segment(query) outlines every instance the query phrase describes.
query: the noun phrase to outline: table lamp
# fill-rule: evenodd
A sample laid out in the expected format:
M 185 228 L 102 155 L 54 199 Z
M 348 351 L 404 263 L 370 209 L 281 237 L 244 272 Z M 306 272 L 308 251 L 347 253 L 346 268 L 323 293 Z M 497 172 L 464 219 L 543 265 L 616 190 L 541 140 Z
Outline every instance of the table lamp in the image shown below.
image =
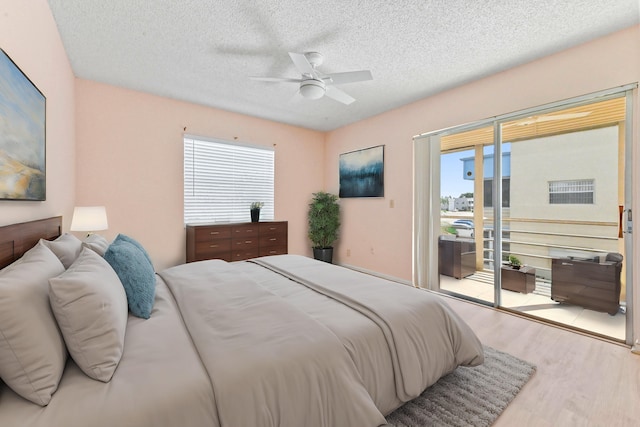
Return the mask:
M 96 231 L 107 230 L 108 226 L 106 211 L 105 206 L 92 206 L 90 207 L 75 207 L 70 230 L 73 231 L 85 231 L 89 235 Z

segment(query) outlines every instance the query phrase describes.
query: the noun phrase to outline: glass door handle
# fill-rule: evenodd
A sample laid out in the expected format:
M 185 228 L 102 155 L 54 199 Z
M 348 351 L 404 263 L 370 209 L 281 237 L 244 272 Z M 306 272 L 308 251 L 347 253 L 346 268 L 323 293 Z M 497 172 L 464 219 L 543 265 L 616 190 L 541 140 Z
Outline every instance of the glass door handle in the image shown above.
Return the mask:
M 623 206 L 619 206 L 620 217 L 619 220 L 619 238 L 622 238 L 623 233 L 632 233 L 632 227 L 633 223 L 632 218 L 632 210 L 627 208 L 626 212 L 627 214 L 626 218 L 626 222 L 623 227 L 623 221 L 624 217 L 623 215 L 625 211 Z

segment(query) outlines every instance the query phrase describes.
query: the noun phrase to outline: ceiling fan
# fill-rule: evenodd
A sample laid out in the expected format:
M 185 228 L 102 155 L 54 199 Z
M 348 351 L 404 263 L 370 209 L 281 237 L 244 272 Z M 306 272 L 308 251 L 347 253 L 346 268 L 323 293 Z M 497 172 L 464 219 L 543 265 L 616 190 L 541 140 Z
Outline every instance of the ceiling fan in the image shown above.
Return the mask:
M 297 79 L 291 78 L 270 77 L 250 76 L 251 79 L 260 81 L 275 82 L 299 83 L 299 91 L 302 96 L 308 99 L 318 99 L 326 96 L 344 104 L 348 105 L 355 101 L 355 99 L 340 89 L 335 86 L 336 85 L 365 81 L 373 79 L 371 71 L 365 70 L 325 74 L 316 69 L 323 63 L 324 56 L 317 52 L 296 53 L 290 52 L 288 53 L 297 69 L 301 73 L 301 77 Z

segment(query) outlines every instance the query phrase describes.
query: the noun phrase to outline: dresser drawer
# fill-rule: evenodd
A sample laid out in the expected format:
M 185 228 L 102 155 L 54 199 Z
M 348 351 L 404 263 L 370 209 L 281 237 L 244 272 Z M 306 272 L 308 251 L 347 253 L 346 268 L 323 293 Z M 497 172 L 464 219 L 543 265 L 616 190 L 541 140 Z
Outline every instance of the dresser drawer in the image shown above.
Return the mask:
M 232 247 L 230 239 L 221 239 L 219 240 L 211 240 L 207 242 L 196 242 L 195 249 L 197 254 L 204 254 L 212 256 L 221 253 L 226 253 L 230 252 Z M 219 257 L 213 256 L 215 258 Z
M 239 250 L 244 250 L 257 249 L 259 246 L 259 238 L 256 234 L 254 238 L 249 236 L 241 238 L 233 238 L 231 241 L 231 246 L 234 251 Z
M 274 235 L 260 236 L 260 248 L 266 247 L 281 246 L 287 246 L 287 238 L 286 234 L 284 235 Z
M 260 235 L 263 236 L 277 234 L 282 234 L 287 235 L 287 222 L 265 222 L 259 224 L 260 228 Z
M 287 245 L 279 245 L 281 246 L 264 247 L 260 247 L 260 251 L 259 256 L 263 256 L 278 255 L 287 254 L 288 250 Z
M 225 239 L 230 239 L 232 234 L 232 228 L 229 226 L 222 227 L 218 226 L 216 227 L 199 227 L 195 229 L 195 238 L 196 242 L 207 242 L 212 240 Z
M 257 236 L 259 235 L 259 227 L 258 223 L 248 223 L 250 224 L 236 225 L 232 226 L 231 231 L 231 237 L 235 239 Z

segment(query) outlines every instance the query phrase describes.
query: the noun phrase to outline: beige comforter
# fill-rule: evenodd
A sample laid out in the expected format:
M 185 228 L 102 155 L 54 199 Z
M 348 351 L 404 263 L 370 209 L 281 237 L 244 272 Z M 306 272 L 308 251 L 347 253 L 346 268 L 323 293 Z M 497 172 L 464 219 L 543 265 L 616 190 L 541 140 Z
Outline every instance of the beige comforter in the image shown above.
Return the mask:
M 214 260 L 175 267 L 160 273 L 174 295 L 195 345 L 211 380 L 217 405 L 217 413 L 221 426 L 251 426 L 255 427 L 304 426 L 330 427 L 377 426 L 385 423 L 384 418 L 374 404 L 364 387 L 351 358 L 336 336 L 323 325 L 274 294 L 269 292 L 224 261 Z
M 478 365 L 484 361 L 482 345 L 469 326 L 438 297 L 427 292 L 401 285 L 392 285 L 389 281 L 351 270 L 293 255 L 285 255 L 255 259 L 251 261 L 335 300 L 362 314 L 376 324 L 382 332 L 387 343 L 394 374 L 396 395 L 403 403 L 416 397 L 426 388 L 434 383 L 443 375 L 452 371 L 459 365 Z

